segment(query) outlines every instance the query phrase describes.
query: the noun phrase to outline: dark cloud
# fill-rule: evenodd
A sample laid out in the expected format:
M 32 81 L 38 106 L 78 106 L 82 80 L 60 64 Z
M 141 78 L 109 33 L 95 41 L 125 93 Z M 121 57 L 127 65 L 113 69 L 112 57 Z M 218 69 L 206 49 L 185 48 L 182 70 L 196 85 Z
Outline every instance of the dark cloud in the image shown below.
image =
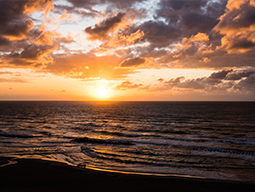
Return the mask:
M 162 47 L 167 46 L 171 43 L 179 41 L 178 40 L 178 36 L 179 38 L 181 33 L 180 29 L 174 27 L 173 25 L 167 24 L 161 21 L 149 21 L 145 22 L 138 27 L 140 30 L 144 31 L 145 34 L 144 39 L 145 40 L 151 43 L 153 46 L 158 47 Z
M 0 46 L 6 46 L 11 44 L 11 40 L 10 42 L 9 40 L 5 38 L 0 36 Z
M 46 15 L 53 6 L 51 0 L 38 0 L 36 1 L 24 0 L 22 1 L 0 1 L 0 44 L 1 48 L 0 51 L 5 52 L 1 58 L 1 65 L 7 66 L 9 63 L 13 68 L 13 65 L 22 65 L 26 66 L 31 65 L 43 65 L 46 61 L 46 59 L 48 63 L 51 57 L 46 54 L 52 54 L 53 50 L 56 50 L 56 44 L 52 47 L 43 46 L 38 46 L 33 43 L 34 39 L 41 35 L 42 31 L 38 28 L 34 26 L 34 22 L 30 16 L 33 12 L 37 11 L 41 11 L 42 14 Z M 40 64 L 38 63 L 43 62 Z
M 251 48 L 255 46 L 255 43 L 246 39 L 239 39 L 239 40 L 233 43 L 233 45 L 229 48 L 234 49 L 241 49 L 239 48 L 247 49 Z
M 203 90 L 207 92 L 214 91 L 227 91 L 227 89 L 232 89 L 232 91 L 239 90 L 247 92 L 255 91 L 255 70 L 237 70 L 233 71 L 232 69 L 226 69 L 228 70 L 224 70 L 213 73 L 210 75 L 211 76 L 192 79 L 185 80 L 185 78 L 183 77 L 179 77 L 171 79 L 168 81 L 160 81 L 160 84 L 159 84 L 155 87 L 153 89 L 158 91 L 162 90 L 181 89 L 199 90 Z
M 228 74 L 234 70 L 232 69 L 226 69 L 228 70 L 224 70 L 212 73 L 209 77 L 211 79 L 220 79 L 218 80 L 224 79 L 227 75 Z
M 158 8 L 153 20 L 146 21 L 138 26 L 134 27 L 133 31 L 140 30 L 144 32 L 144 36 L 141 42 L 148 42 L 150 43 L 149 47 L 136 48 L 136 52 L 138 52 L 140 57 L 155 57 L 155 63 L 161 65 L 171 67 L 175 66 L 188 68 L 199 67 L 210 67 L 215 68 L 218 63 L 218 57 L 222 56 L 227 56 L 227 52 L 218 49 L 222 44 L 221 40 L 224 35 L 212 30 L 217 25 L 220 20 L 220 16 L 224 13 L 227 0 L 217 1 L 199 0 L 195 1 L 189 0 L 182 0 L 178 1 L 172 0 L 161 0 L 158 4 Z M 199 34 L 203 34 L 206 38 L 204 41 L 197 38 L 193 38 Z M 231 64 L 222 60 L 221 64 L 230 66 Z M 245 45 L 245 43 L 240 42 L 240 46 Z M 217 58 L 217 62 L 210 57 Z M 215 50 L 219 55 L 214 54 Z M 247 46 L 251 46 L 251 44 L 247 44 Z
M 199 10 L 207 5 L 208 1 L 209 0 L 195 0 L 197 1 L 189 0 L 177 0 L 179 1 L 173 0 L 161 0 L 160 2 L 160 6 L 163 7 L 172 8 L 172 9 L 177 11 L 180 10 L 187 10 L 191 9 L 195 10 Z
M 30 19 L 26 19 L 28 20 L 17 22 L 13 22 L 7 23 L 4 27 L 0 29 L 0 34 L 4 36 L 11 38 L 9 39 L 16 38 L 24 38 L 28 35 L 30 30 L 33 28 L 34 24 L 34 22 Z
M 209 32 L 219 21 L 219 17 L 224 13 L 224 9 L 226 4 L 226 0 L 218 2 L 213 2 L 205 0 L 195 0 L 197 1 L 189 0 L 182 0 L 178 1 L 174 0 L 163 0 L 159 2 L 159 8 L 156 13 L 157 13 L 156 18 L 164 18 L 168 24 L 176 27 L 178 31 L 182 32 L 184 36 L 188 36 L 193 35 L 199 32 L 204 32 L 202 33 Z
M 49 0 L 41 0 L 33 1 L 26 0 L 22 1 L 0 1 L 0 35 L 19 37 L 23 35 L 25 35 L 32 29 L 33 25 L 33 21 L 29 18 L 29 14 L 35 11 L 35 10 L 39 10 L 44 8 L 48 6 L 52 2 Z
M 122 67 L 129 67 L 138 66 L 145 63 L 146 60 L 143 58 L 138 57 L 136 58 L 129 58 L 122 61 L 120 65 Z
M 236 70 L 238 71 L 234 71 L 230 73 L 228 73 L 225 79 L 228 80 L 239 80 L 245 77 L 249 77 L 251 75 L 255 73 L 255 71 L 253 70 Z
M 213 27 L 218 23 L 218 18 L 213 18 L 207 14 L 202 14 L 195 12 L 191 12 L 189 13 L 183 14 L 182 19 L 183 29 L 185 34 L 187 34 L 187 36 L 196 34 L 196 33 L 200 32 L 205 33 L 210 32 Z
M 217 27 L 218 30 L 223 30 L 221 29 L 228 30 L 235 30 L 248 28 L 253 25 L 255 24 L 255 6 L 251 6 L 250 3 L 250 1 L 249 0 L 247 1 L 239 1 L 240 3 L 239 5 L 235 5 L 239 7 L 237 9 L 234 4 L 236 2 L 230 2 L 227 7 L 229 9 L 228 10 L 221 20 Z
M 53 46 L 45 45 L 38 45 L 40 46 L 32 44 L 28 46 L 24 48 L 24 49 L 19 55 L 19 57 L 23 58 L 32 59 L 37 59 L 44 56 L 44 55 L 48 55 L 48 53 L 52 52 L 52 50 L 56 49 L 56 46 L 58 45 Z
M 234 88 L 239 90 L 247 92 L 251 92 L 255 91 L 255 75 L 253 72 L 253 74 L 242 80 L 236 85 L 235 86 Z
M 15 65 L 20 66 L 25 66 L 42 67 L 42 66 L 53 62 L 53 58 L 51 56 L 53 52 L 57 49 L 59 45 L 58 44 L 50 45 L 41 45 L 29 44 L 20 52 L 16 52 L 14 51 L 9 54 L 4 56 L 3 58 L 4 62 L 11 65 L 11 66 Z
M 166 86 L 171 89 L 172 88 L 179 85 L 180 84 L 182 83 L 180 82 L 186 78 L 182 76 L 183 77 L 173 78 L 168 81 L 166 81 L 164 82 L 165 86 Z
M 178 84 L 177 86 L 180 88 L 198 89 L 205 89 L 206 85 L 207 84 L 205 83 L 206 81 L 208 85 L 208 80 L 205 78 L 198 78 L 196 79 L 187 80 L 183 82 Z
M 3 25 L 10 22 L 10 21 L 15 20 L 21 19 L 24 16 L 25 4 L 27 2 L 23 1 L 0 1 L 0 25 Z
M 87 27 L 85 30 L 86 33 L 90 35 L 89 39 L 94 40 L 101 40 L 106 38 L 109 34 L 110 33 L 114 31 L 116 27 L 120 24 L 122 20 L 125 15 L 125 13 L 119 13 L 115 16 L 111 17 L 104 20 L 98 24 L 97 24 L 93 27 Z

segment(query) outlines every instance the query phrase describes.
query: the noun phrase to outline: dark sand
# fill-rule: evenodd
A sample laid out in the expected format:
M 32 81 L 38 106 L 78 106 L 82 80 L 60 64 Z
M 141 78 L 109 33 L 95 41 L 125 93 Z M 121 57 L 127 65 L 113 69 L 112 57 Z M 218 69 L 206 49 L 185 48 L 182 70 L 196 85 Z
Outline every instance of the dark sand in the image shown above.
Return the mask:
M 62 163 L 49 161 L 29 159 L 15 159 L 17 163 L 5 166 L 1 166 L 2 165 L 8 163 L 10 158 L 0 158 L 0 190 L 1 192 L 10 191 L 36 191 L 34 192 L 43 191 L 104 191 L 108 190 L 109 192 L 116 191 L 155 191 L 153 190 L 162 191 L 173 191 L 180 192 L 184 191 L 209 192 L 213 191 L 220 192 L 226 191 L 255 192 L 255 183 L 243 182 L 223 181 L 203 179 L 193 178 L 188 178 L 169 176 L 158 176 L 146 175 L 128 174 L 99 171 L 77 167 L 73 167 Z

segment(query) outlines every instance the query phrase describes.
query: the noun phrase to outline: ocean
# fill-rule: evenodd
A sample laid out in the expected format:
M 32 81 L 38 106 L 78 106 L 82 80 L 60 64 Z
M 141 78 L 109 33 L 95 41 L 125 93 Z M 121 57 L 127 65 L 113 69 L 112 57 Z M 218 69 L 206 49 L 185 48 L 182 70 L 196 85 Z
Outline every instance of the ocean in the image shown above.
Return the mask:
M 85 166 L 91 168 L 103 169 L 126 172 L 149 174 L 176 175 L 187 177 L 198 177 L 224 180 L 255 181 L 255 102 L 89 102 L 21 101 L 0 101 L 0 156 L 45 159 L 63 162 L 75 166 Z

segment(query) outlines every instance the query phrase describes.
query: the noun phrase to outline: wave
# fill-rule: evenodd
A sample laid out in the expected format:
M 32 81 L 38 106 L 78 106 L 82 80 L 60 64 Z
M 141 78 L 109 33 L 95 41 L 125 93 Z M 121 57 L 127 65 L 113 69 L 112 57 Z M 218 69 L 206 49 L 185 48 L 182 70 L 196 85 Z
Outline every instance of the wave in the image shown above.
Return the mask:
M 152 133 L 150 132 L 155 133 L 171 134 L 182 135 L 188 134 L 195 133 L 194 131 L 192 132 L 188 130 L 176 130 L 169 128 L 171 129 L 158 129 L 152 128 L 154 129 L 137 129 L 136 132 L 144 132 L 148 133 L 146 132 Z
M 251 151 L 238 149 L 229 149 L 221 147 L 206 147 L 199 146 L 195 147 L 192 147 L 192 150 L 197 151 L 202 151 L 215 152 L 228 153 L 226 154 L 240 155 L 255 156 L 255 151 Z
M 101 130 L 97 131 L 98 130 L 92 132 L 108 135 L 110 135 L 124 137 L 140 137 L 145 135 L 134 134 L 128 133 L 117 132 L 107 131 L 102 130 L 101 132 Z
M 2 131 L 0 131 L 0 136 L 6 137 L 17 138 L 29 138 L 40 137 L 38 136 L 30 135 L 22 134 L 10 133 Z
M 71 141 L 83 143 L 90 143 L 103 144 L 107 144 L 122 145 L 133 145 L 135 144 L 131 142 L 126 140 L 122 140 L 108 139 L 99 139 L 84 137 L 80 137 L 82 138 L 76 138 Z
M 147 165 L 159 167 L 166 167 L 187 168 L 196 168 L 209 169 L 207 168 L 214 169 L 223 169 L 221 168 L 228 169 L 255 169 L 252 167 L 246 167 L 246 168 L 238 166 L 232 165 L 222 165 L 224 164 L 218 165 L 214 165 L 209 162 L 198 162 L 193 159 L 194 160 L 192 160 L 191 156 L 187 156 L 191 158 L 187 159 L 179 158 L 174 158 L 166 160 L 167 159 L 162 159 L 152 158 L 150 155 L 146 157 L 138 156 L 130 156 L 130 153 L 124 154 L 120 154 L 104 152 L 95 151 L 91 149 L 87 148 L 82 148 L 82 151 L 87 155 L 93 158 L 100 159 L 117 162 L 119 163 L 130 164 L 134 164 Z

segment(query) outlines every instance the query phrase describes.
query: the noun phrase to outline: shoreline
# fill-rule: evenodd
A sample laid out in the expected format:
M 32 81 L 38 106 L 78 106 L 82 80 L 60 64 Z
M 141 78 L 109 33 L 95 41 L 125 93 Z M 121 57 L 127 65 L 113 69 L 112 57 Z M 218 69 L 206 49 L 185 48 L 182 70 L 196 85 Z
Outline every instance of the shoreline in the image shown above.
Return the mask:
M 83 191 L 92 190 L 97 191 L 108 190 L 119 191 L 156 190 L 183 191 L 207 191 L 205 192 L 216 191 L 218 192 L 223 191 L 247 191 L 245 192 L 255 191 L 255 182 L 232 181 L 226 180 L 219 180 L 202 178 L 184 177 L 178 175 L 168 176 L 163 175 L 141 174 L 129 172 L 120 172 L 116 171 L 93 168 L 90 167 L 86 168 L 71 166 L 61 162 L 37 159 L 28 159 L 4 157 L 0 157 L 0 191 L 58 191 L 85 190 Z M 9 163 L 13 160 L 16 163 Z

